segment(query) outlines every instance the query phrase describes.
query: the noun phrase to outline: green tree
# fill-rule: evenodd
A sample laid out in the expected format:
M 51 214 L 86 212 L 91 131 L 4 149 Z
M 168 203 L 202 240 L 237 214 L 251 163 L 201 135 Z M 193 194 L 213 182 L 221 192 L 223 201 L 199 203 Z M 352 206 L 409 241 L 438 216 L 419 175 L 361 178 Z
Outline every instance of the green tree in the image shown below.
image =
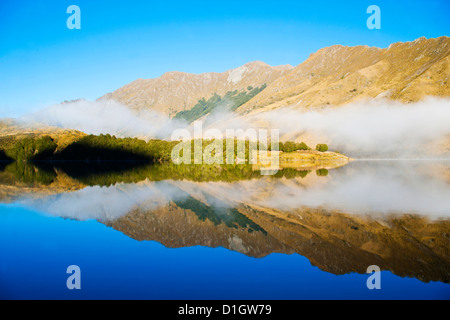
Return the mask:
M 328 148 L 327 144 L 317 144 L 316 149 L 316 150 L 320 152 L 324 152 L 328 150 Z
M 328 170 L 323 168 L 321 169 L 316 170 L 316 175 L 319 176 L 327 176 L 328 174 Z
M 56 149 L 57 145 L 54 141 L 50 136 L 45 136 L 37 139 L 35 138 L 26 138 L 15 143 L 11 150 L 9 150 L 8 155 L 12 158 L 19 161 L 37 160 L 41 160 L 46 158 L 51 157 Z

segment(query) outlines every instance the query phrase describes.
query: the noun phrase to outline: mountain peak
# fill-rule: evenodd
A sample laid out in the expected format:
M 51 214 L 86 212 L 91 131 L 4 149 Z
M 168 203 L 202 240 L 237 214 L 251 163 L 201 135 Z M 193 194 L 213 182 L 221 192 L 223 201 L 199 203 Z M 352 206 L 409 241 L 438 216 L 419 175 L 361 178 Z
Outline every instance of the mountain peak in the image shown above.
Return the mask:
M 264 62 L 256 60 L 256 61 L 249 62 L 245 64 L 244 65 L 244 66 L 249 67 L 254 67 L 258 66 L 271 67 L 271 66 Z

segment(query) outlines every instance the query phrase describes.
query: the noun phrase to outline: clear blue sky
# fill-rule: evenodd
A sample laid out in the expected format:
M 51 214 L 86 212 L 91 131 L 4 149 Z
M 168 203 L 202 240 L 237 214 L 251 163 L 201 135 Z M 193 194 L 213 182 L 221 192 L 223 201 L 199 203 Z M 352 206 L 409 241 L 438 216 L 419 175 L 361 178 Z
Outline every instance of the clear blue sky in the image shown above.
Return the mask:
M 215 71 L 221 72 L 255 60 L 260 60 L 272 65 L 287 64 L 296 65 L 302 62 L 313 52 L 323 47 L 336 44 L 386 47 L 392 42 L 413 40 L 421 36 L 434 37 L 449 35 L 450 0 L 406 1 L 361 0 L 357 1 L 249 1 L 159 1 L 129 0 L 125 1 L 101 0 L 13 0 L 0 0 L 0 117 L 16 116 L 59 102 L 78 98 L 95 99 L 138 78 L 153 78 L 174 70 L 196 73 Z M 366 27 L 367 7 L 374 4 L 381 8 L 381 30 L 370 30 Z M 70 30 L 66 27 L 67 7 L 73 4 L 81 8 L 81 30 Z

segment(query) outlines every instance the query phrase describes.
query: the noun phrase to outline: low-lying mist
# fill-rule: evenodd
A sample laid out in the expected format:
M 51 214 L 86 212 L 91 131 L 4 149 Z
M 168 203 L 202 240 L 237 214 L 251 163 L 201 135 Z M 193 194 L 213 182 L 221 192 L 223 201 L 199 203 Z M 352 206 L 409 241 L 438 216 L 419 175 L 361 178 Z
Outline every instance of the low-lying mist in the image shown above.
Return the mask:
M 195 182 L 186 180 L 144 181 L 134 184 L 118 183 L 109 187 L 87 187 L 81 190 L 48 196 L 41 198 L 24 198 L 18 202 L 48 214 L 80 220 L 93 219 L 104 221 L 114 220 L 135 210 L 151 211 L 190 196 L 214 208 L 226 205 L 233 209 L 243 205 L 253 205 L 260 209 L 267 208 L 286 212 L 297 211 L 301 216 L 301 211 L 308 208 L 329 210 L 347 214 L 367 214 L 372 216 L 396 214 L 418 214 L 433 218 L 448 218 L 450 214 L 450 206 L 449 161 L 377 161 L 356 161 L 337 169 L 330 170 L 328 176 L 321 176 L 311 173 L 304 178 L 295 178 L 291 179 L 267 177 L 236 182 Z
M 419 102 L 406 104 L 384 100 L 375 100 L 352 103 L 343 106 L 311 109 L 299 109 L 292 106 L 244 115 L 227 112 L 214 112 L 204 119 L 204 130 L 213 128 L 221 130 L 225 136 L 225 129 L 271 128 L 279 130 L 281 140 L 297 140 L 304 141 L 314 148 L 316 143 L 328 143 L 331 150 L 337 150 L 354 157 L 423 158 L 438 156 L 448 157 L 450 147 L 450 99 L 429 98 Z M 182 121 L 172 119 L 161 113 L 149 110 L 137 112 L 119 103 L 112 101 L 99 101 L 91 102 L 82 100 L 53 106 L 22 118 L 27 121 L 42 123 L 46 125 L 79 130 L 89 134 L 109 133 L 121 137 L 131 136 L 147 139 L 151 138 L 170 139 L 171 133 L 177 128 L 187 128 L 192 131 L 192 126 Z
M 338 107 L 331 107 L 316 109 L 297 109 L 291 106 L 245 116 L 222 122 L 218 120 L 214 124 L 222 130 L 228 127 L 234 128 L 236 124 L 242 127 L 250 127 L 256 124 L 279 130 L 281 140 L 303 140 L 313 147 L 318 143 L 328 143 L 332 150 L 338 150 L 355 157 L 424 158 L 428 155 L 441 155 L 450 152 L 450 99 L 428 98 L 420 102 L 407 104 L 384 100 L 376 100 L 353 103 Z
M 77 101 L 54 105 L 29 115 L 23 117 L 22 120 L 26 122 L 38 123 L 51 126 L 62 128 L 79 130 L 88 134 L 110 134 L 119 137 L 137 137 L 145 139 L 154 138 L 163 139 L 169 137 L 174 129 L 181 128 L 188 126 L 185 122 L 178 120 L 172 120 L 166 115 L 162 113 L 149 110 L 137 112 L 117 102 L 110 100 L 93 101 L 79 100 Z

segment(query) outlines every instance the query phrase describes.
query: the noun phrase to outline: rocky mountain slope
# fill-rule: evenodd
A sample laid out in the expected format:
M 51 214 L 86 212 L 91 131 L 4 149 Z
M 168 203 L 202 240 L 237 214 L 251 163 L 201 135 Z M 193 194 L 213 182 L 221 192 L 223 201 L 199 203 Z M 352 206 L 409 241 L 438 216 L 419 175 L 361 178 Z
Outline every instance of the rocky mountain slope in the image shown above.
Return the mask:
M 248 86 L 257 87 L 271 83 L 280 76 L 292 69 L 290 65 L 273 67 L 258 61 L 254 61 L 246 64 L 240 67 L 220 73 L 210 72 L 212 73 L 195 74 L 173 71 L 175 72 L 168 72 L 158 78 L 152 79 L 139 79 L 119 89 L 100 98 L 100 99 L 113 99 L 138 111 L 145 109 L 149 109 L 162 112 L 173 117 L 177 112 L 191 109 L 199 100 L 203 98 L 207 99 L 216 93 L 221 96 L 225 95 L 227 92 L 237 90 L 247 90 Z
M 168 72 L 156 79 L 139 79 L 111 93 L 107 94 L 99 99 L 113 99 L 136 110 L 151 109 L 173 116 L 180 111 L 189 110 L 202 98 L 208 99 L 215 93 L 221 96 L 230 91 L 245 90 L 250 86 L 257 87 L 267 83 L 267 88 L 238 109 L 238 113 L 248 113 L 253 111 L 277 108 L 282 106 L 317 107 L 329 105 L 340 105 L 362 99 L 381 97 L 407 102 L 419 101 L 426 96 L 436 96 L 445 97 L 450 96 L 449 72 L 450 52 L 450 37 L 443 37 L 427 39 L 423 37 L 411 42 L 400 42 L 392 44 L 387 48 L 360 46 L 351 47 L 336 45 L 321 49 L 311 55 L 307 60 L 293 68 L 289 65 L 273 67 L 259 61 L 248 63 L 240 67 L 221 73 L 192 74 L 181 72 Z
M 259 61 L 248 63 L 240 67 L 220 73 L 191 74 L 180 72 L 169 72 L 156 79 L 139 79 L 98 99 L 102 101 L 115 100 L 131 109 L 130 120 L 123 124 L 109 123 L 123 119 L 120 109 L 118 117 L 109 106 L 100 106 L 98 112 L 112 115 L 90 125 L 96 128 L 104 126 L 113 134 L 145 138 L 156 137 L 155 132 L 165 139 L 165 134 L 172 132 L 172 123 L 165 118 L 161 120 L 149 119 L 143 130 L 130 130 L 129 126 L 139 127 L 135 123 L 145 118 L 140 111 L 152 110 L 189 123 L 198 119 L 205 120 L 212 111 L 233 100 L 237 101 L 228 111 L 233 111 L 229 117 L 209 118 L 207 126 L 222 129 L 226 128 L 259 127 L 283 129 L 279 138 L 283 141 L 289 140 L 302 141 L 313 146 L 318 143 L 328 143 L 333 150 L 338 150 L 354 157 L 359 156 L 395 157 L 400 154 L 404 157 L 425 157 L 432 156 L 447 157 L 450 151 L 450 140 L 447 131 L 438 136 L 426 132 L 425 139 L 415 139 L 421 143 L 404 144 L 405 133 L 399 137 L 394 150 L 366 151 L 346 137 L 338 137 L 328 129 L 336 127 L 335 123 L 324 129 L 296 127 L 296 121 L 282 111 L 276 119 L 269 112 L 286 106 L 293 111 L 322 110 L 328 106 L 335 110 L 343 110 L 339 106 L 358 101 L 363 101 L 375 98 L 384 98 L 406 103 L 422 100 L 427 96 L 450 97 L 449 72 L 450 52 L 450 38 L 445 36 L 431 39 L 421 38 L 411 42 L 395 43 L 384 49 L 365 46 L 348 47 L 337 45 L 319 50 L 302 63 L 294 67 L 288 65 L 273 67 Z M 5 136 L 35 131 L 8 125 L 0 125 L 0 136 Z M 90 121 L 94 118 L 88 115 L 79 126 L 53 119 L 51 123 L 63 123 L 62 128 L 85 131 L 85 122 Z M 441 111 L 428 114 L 439 114 L 440 119 L 446 120 Z M 383 138 L 387 141 L 394 141 L 396 137 L 388 136 Z M 43 112 L 43 123 L 50 123 Z M 81 133 L 71 132 L 74 139 Z M 436 119 L 432 117 L 427 123 L 435 123 Z M 407 132 L 416 131 L 417 125 Z M 80 107 L 74 103 L 73 108 Z
M 284 106 L 305 107 L 316 107 L 328 105 L 340 105 L 362 99 L 381 97 L 407 102 L 419 101 L 426 96 L 435 96 L 446 97 L 450 96 L 450 72 L 449 68 L 450 56 L 450 38 L 446 36 L 432 39 L 427 39 L 423 37 L 411 42 L 401 42 L 392 44 L 386 49 L 364 46 L 349 47 L 340 45 L 336 45 L 322 49 L 310 55 L 308 59 L 269 84 L 265 90 L 237 110 L 242 113 L 246 113 L 261 109 L 266 110 Z

